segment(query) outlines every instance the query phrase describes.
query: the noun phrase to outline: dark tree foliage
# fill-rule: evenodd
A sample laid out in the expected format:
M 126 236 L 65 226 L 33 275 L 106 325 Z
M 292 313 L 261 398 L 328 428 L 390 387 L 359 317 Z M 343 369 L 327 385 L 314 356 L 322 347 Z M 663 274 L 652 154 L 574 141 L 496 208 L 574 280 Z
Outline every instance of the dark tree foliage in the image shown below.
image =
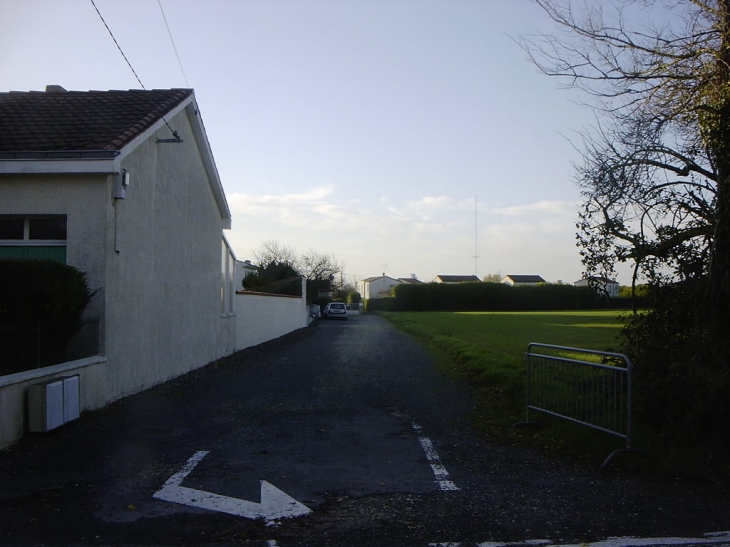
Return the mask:
M 54 261 L 40 260 L 0 260 L 0 375 L 63 362 L 68 344 L 82 326 L 82 314 L 93 296 L 87 285 L 85 274 L 76 268 Z
M 243 279 L 243 288 L 265 293 L 301 296 L 301 279 L 297 271 L 290 264 L 273 261 L 259 269 L 254 273 L 247 276 Z
M 0 321 L 7 322 L 40 321 L 64 321 L 79 322 L 84 310 L 93 296 L 87 286 L 85 273 L 73 267 L 54 261 L 42 260 L 0 259 Z
M 730 386 L 730 368 L 727 362 L 728 356 L 724 347 L 715 340 L 710 324 L 712 310 L 696 304 L 696 295 L 707 289 L 708 280 L 705 278 L 685 281 L 669 286 L 655 287 L 650 294 L 651 313 L 637 314 L 624 330 L 625 340 L 636 366 L 636 407 L 645 423 L 652 424 L 665 438 L 668 443 L 700 448 L 709 455 L 714 451 L 726 451 L 730 449 L 727 421 L 730 416 L 730 398 L 727 391 Z

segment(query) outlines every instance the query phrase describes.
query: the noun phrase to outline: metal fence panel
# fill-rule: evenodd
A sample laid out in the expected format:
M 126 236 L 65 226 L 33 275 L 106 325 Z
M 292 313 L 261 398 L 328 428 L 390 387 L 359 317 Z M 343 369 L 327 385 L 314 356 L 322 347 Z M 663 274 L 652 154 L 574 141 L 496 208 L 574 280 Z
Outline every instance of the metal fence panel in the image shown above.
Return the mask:
M 631 404 L 633 369 L 630 359 L 623 354 L 536 343 L 530 343 L 526 352 L 527 380 L 526 422 L 530 423 L 530 410 L 555 416 L 626 439 L 626 451 L 632 448 L 632 427 Z M 615 455 L 611 454 L 604 465 Z

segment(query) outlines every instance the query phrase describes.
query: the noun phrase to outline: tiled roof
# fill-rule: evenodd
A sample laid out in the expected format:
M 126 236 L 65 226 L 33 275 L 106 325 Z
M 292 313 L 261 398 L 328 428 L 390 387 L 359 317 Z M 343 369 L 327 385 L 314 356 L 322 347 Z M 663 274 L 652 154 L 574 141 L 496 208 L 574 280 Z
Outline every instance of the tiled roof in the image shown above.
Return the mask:
M 193 93 L 191 89 L 104 91 L 60 91 L 0 92 L 0 152 L 104 151 L 120 150 L 138 135 L 143 132 Z
M 541 276 L 537 275 L 508 275 L 504 277 L 510 278 L 513 282 L 518 283 L 545 283 L 545 280 Z
M 383 276 L 378 276 L 370 277 L 360 280 L 367 283 L 382 279 L 390 279 L 393 281 L 398 281 L 388 276 L 382 275 Z
M 478 282 L 481 280 L 475 275 L 438 275 L 435 277 L 444 283 L 453 283 L 474 282 Z
M 411 277 L 407 278 L 399 278 L 397 279 L 403 283 L 410 284 L 422 284 L 423 282 L 415 278 Z

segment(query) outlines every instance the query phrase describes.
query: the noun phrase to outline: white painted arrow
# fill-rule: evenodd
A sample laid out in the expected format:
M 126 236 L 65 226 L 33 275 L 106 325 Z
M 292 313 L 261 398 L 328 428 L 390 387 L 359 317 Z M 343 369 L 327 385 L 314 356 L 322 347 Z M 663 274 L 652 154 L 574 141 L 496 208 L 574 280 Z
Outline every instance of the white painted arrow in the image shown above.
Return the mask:
M 263 518 L 269 525 L 279 519 L 301 516 L 311 513 L 310 509 L 266 481 L 261 480 L 261 502 L 257 503 L 185 487 L 180 486 L 181 482 L 186 478 L 195 467 L 209 452 L 205 451 L 198 451 L 186 463 L 180 471 L 171 476 L 153 496 L 154 498 L 213 511 L 221 512 L 252 519 Z

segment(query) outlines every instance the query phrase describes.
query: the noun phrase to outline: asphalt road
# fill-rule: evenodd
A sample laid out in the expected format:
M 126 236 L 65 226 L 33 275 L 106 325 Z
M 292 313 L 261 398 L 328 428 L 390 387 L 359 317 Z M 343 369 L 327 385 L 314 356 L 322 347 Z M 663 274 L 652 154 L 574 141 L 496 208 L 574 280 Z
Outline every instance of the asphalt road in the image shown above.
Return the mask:
M 730 545 L 730 501 L 694 492 L 693 483 L 653 480 L 504 445 L 476 433 L 468 424 L 473 405 L 469 391 L 439 375 L 426 349 L 376 316 L 353 316 L 347 321 L 322 321 L 281 339 L 237 354 L 93 413 L 48 434 L 33 435 L 0 454 L 0 545 L 124 545 L 379 546 L 592 544 L 604 546 L 691 544 Z M 658 539 L 606 539 L 613 537 L 654 538 Z

